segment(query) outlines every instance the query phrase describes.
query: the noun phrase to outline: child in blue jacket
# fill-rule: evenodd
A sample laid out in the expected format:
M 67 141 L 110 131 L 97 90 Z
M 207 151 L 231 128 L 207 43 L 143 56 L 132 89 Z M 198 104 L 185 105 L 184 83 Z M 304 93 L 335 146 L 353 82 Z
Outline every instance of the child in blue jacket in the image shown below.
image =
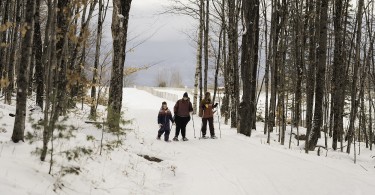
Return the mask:
M 174 122 L 174 121 L 170 110 L 168 109 L 167 104 L 166 102 L 162 102 L 162 106 L 158 114 L 158 121 L 159 129 L 157 137 L 157 138 L 159 141 L 164 132 L 164 141 L 169 142 L 170 142 L 169 138 L 170 130 L 171 132 L 170 124 L 170 120 L 173 124 Z

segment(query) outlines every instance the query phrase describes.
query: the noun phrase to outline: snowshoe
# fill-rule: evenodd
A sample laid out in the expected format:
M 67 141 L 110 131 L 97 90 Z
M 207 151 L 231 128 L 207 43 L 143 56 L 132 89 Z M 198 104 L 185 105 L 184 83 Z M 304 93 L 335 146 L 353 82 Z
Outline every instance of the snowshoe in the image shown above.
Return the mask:
M 158 140 L 162 140 L 161 139 L 158 135 L 156 139 Z
M 189 140 L 185 137 L 181 140 L 186 141 L 187 141 Z
M 169 143 L 170 142 L 172 141 L 170 140 L 165 140 L 165 142 Z
M 212 138 L 210 139 L 216 139 L 218 138 L 214 135 L 210 137 Z
M 204 135 L 199 139 L 207 139 L 210 138 Z
M 177 137 L 175 137 L 174 136 L 173 141 L 179 141 Z

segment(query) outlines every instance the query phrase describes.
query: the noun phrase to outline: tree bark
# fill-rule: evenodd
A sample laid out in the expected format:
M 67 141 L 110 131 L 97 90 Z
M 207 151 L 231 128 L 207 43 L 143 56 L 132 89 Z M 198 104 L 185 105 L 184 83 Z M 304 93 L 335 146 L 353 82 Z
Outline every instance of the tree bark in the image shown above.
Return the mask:
M 98 17 L 97 26 L 96 41 L 95 58 L 93 74 L 91 92 L 91 101 L 90 114 L 90 118 L 96 119 L 96 110 L 97 98 L 96 100 L 97 93 L 96 91 L 98 79 L 98 71 L 100 56 L 102 37 L 102 30 L 104 18 L 103 17 L 104 5 L 103 0 L 99 0 L 99 6 Z
M 265 91 L 266 95 L 265 102 L 265 110 L 264 135 L 268 134 L 267 133 L 269 109 L 268 103 L 269 101 L 269 70 L 270 52 L 268 51 L 271 47 L 271 40 L 268 44 L 268 33 L 267 14 L 267 9 L 266 0 L 263 0 L 262 5 L 263 3 L 263 8 L 264 28 L 264 32 L 265 46 L 266 44 L 265 51 L 265 57 L 267 58 L 265 64 L 266 62 L 265 75 Z
M 295 27 L 294 28 L 296 37 L 295 38 L 295 50 L 296 78 L 295 97 L 294 106 L 293 125 L 298 128 L 301 114 L 300 110 L 302 99 L 302 89 L 303 69 L 305 65 L 304 62 L 304 56 L 305 34 L 302 21 L 302 14 L 303 0 L 301 3 L 299 0 L 295 0 L 295 8 L 297 13 L 294 20 Z M 307 23 L 308 19 L 304 21 Z
M 271 92 L 269 112 L 268 121 L 268 134 L 267 143 L 270 143 L 270 133 L 273 132 L 273 128 L 275 127 L 276 107 L 277 94 L 278 66 L 277 57 L 278 59 L 278 48 L 279 40 L 280 24 L 279 19 L 280 21 L 279 6 L 276 2 L 272 1 L 272 8 L 271 25 L 271 29 L 270 42 L 272 42 L 272 49 L 270 48 L 271 53 L 270 51 L 271 59 L 270 69 L 271 77 Z
M 368 88 L 368 92 L 369 96 L 368 100 L 369 108 L 369 121 L 368 125 L 369 135 L 369 146 L 370 150 L 372 150 L 373 138 L 373 131 L 372 127 L 373 129 L 372 120 L 372 102 L 370 88 Z
M 224 86 L 225 87 L 224 91 L 224 95 L 222 103 L 221 111 L 221 115 L 224 116 L 224 124 L 228 125 L 228 121 L 230 117 L 230 111 L 229 107 L 230 99 L 230 80 L 229 69 L 230 69 L 227 58 L 227 32 L 228 26 L 225 17 L 226 17 L 225 6 L 226 5 L 225 0 L 223 0 L 222 3 L 222 9 L 224 10 L 223 14 L 225 14 L 223 16 L 225 24 L 223 31 L 223 49 L 222 47 L 223 54 L 223 58 Z
M 197 61 L 195 75 L 194 91 L 194 95 L 193 104 L 194 113 L 195 115 L 197 111 L 198 101 L 198 85 L 199 85 L 201 89 L 202 81 L 201 83 L 202 65 L 202 58 L 203 40 L 204 20 L 204 14 L 203 16 L 204 8 L 204 0 L 200 0 L 199 15 L 199 31 L 198 35 L 197 52 Z M 202 99 L 202 90 L 200 90 L 199 101 L 200 103 Z
M 11 52 L 10 55 L 10 59 L 8 62 L 7 76 L 9 83 L 8 87 L 7 88 L 5 99 L 6 99 L 6 103 L 10 105 L 11 104 L 12 96 L 14 89 L 14 82 L 15 68 L 17 64 L 19 61 L 16 56 L 19 39 L 19 36 L 18 36 L 21 23 L 21 18 L 22 0 L 17 0 L 16 6 L 15 11 L 16 9 L 15 18 L 15 24 L 14 24 L 12 45 L 10 48 Z
M 229 59 L 228 66 L 230 66 L 228 74 L 230 79 L 230 98 L 231 128 L 237 128 L 238 117 L 237 113 L 239 101 L 239 78 L 238 55 L 238 12 L 237 8 L 238 4 L 236 6 L 236 1 L 228 1 L 228 18 L 229 22 L 228 29 L 228 39 L 229 43 L 228 48 L 228 57 Z
M 209 13 L 210 15 L 209 8 L 209 1 L 211 0 L 206 0 L 205 20 L 204 37 L 204 74 L 204 92 L 207 92 L 208 88 L 207 89 L 208 75 L 208 69 L 209 51 L 209 19 L 210 21 Z
M 342 0 L 335 0 L 335 5 L 334 28 L 334 33 L 335 37 L 333 71 L 333 109 L 334 117 L 333 134 L 333 138 L 332 147 L 335 151 L 337 148 L 337 142 L 341 141 L 342 137 L 343 129 L 343 111 L 344 105 L 345 91 L 344 80 L 343 75 L 345 75 L 345 65 L 343 62 L 343 37 L 342 18 L 343 8 L 343 4 Z
M 126 49 L 127 35 L 129 15 L 132 0 L 113 0 L 113 5 L 112 26 L 111 24 L 113 43 L 113 52 L 112 69 L 110 83 L 108 104 L 108 108 L 107 121 L 111 129 L 118 129 L 120 124 L 123 90 L 123 78 Z
M 242 37 L 242 44 L 241 67 L 241 73 L 243 84 L 243 94 L 242 101 L 239 106 L 240 119 L 239 132 L 247 136 L 251 136 L 251 131 L 253 128 L 254 119 L 253 115 L 256 110 L 256 79 L 258 63 L 259 32 L 259 0 L 250 0 L 247 2 L 242 4 L 242 8 L 244 29 L 244 33 Z
M 34 49 L 33 47 L 35 54 L 35 75 L 36 95 L 36 103 L 39 107 L 43 109 L 44 91 L 44 73 L 45 69 L 44 68 L 42 59 L 43 55 L 43 48 L 41 32 L 40 15 L 40 4 L 41 0 L 36 0 L 36 8 L 34 20 L 35 29 L 34 36 Z
M 57 0 L 48 0 L 47 4 L 48 8 L 48 17 L 46 27 L 44 53 L 43 57 L 44 65 L 46 68 L 45 76 L 46 84 L 46 93 L 44 115 L 43 138 L 43 146 L 41 155 L 40 160 L 44 161 L 46 157 L 48 149 L 48 144 L 53 132 L 52 133 L 50 122 L 50 113 L 52 116 L 52 111 L 54 111 L 55 106 L 53 104 L 56 98 L 52 94 L 54 88 L 53 83 L 53 78 L 55 75 L 55 69 L 54 65 L 57 64 L 56 55 L 56 12 Z M 50 111 L 50 107 L 54 108 Z
M 319 37 L 319 42 L 317 50 L 317 61 L 318 59 L 317 65 L 316 78 L 315 99 L 315 103 L 314 118 L 308 143 L 308 150 L 313 151 L 315 148 L 320 137 L 321 128 L 323 123 L 323 104 L 324 94 L 325 82 L 326 62 L 327 56 L 326 52 L 327 48 L 327 38 L 328 4 L 328 0 L 321 0 L 320 16 Z
M 363 11 L 364 0 L 359 0 L 357 16 L 357 21 L 356 44 L 355 59 L 355 63 L 353 67 L 353 76 L 351 90 L 351 106 L 350 121 L 347 138 L 348 138 L 347 153 L 349 154 L 351 149 L 351 145 L 353 141 L 354 133 L 354 126 L 359 104 L 358 105 L 357 94 L 357 88 L 358 72 L 361 65 L 360 62 L 361 33 L 362 27 L 362 15 Z
M 309 137 L 311 133 L 313 113 L 314 101 L 315 81 L 317 61 L 316 55 L 317 41 L 318 34 L 317 34 L 319 27 L 320 5 L 320 1 L 310 0 L 309 5 L 309 14 L 310 18 L 309 23 L 309 37 L 310 41 L 309 50 L 309 64 L 307 72 L 306 91 L 306 115 L 305 119 L 306 123 L 306 129 L 305 152 L 308 152 L 309 141 L 310 139 Z
M 221 60 L 221 56 L 222 54 L 225 55 L 225 53 L 222 53 L 221 49 L 222 47 L 222 39 L 223 33 L 225 26 L 224 9 L 223 11 L 222 22 L 221 24 L 219 36 L 219 41 L 217 57 L 216 62 L 215 74 L 214 83 L 214 94 L 212 100 L 212 102 L 215 102 L 217 92 L 218 88 L 218 79 L 220 66 Z
M 16 143 L 20 141 L 24 141 L 24 136 L 26 113 L 27 90 L 28 86 L 28 76 L 29 66 L 31 62 L 32 48 L 33 44 L 34 22 L 33 23 L 34 14 L 35 0 L 27 0 L 25 23 L 27 26 L 26 31 L 22 40 L 22 49 L 21 64 L 17 78 L 17 94 L 16 113 L 13 131 L 12 137 L 12 141 Z
M 287 56 L 287 52 L 288 42 L 287 38 L 288 12 L 288 7 L 287 2 L 288 1 L 284 0 L 282 2 L 280 13 L 281 13 L 280 38 L 280 50 L 278 51 L 277 58 L 278 66 L 277 64 L 278 70 L 278 74 L 276 74 L 278 79 L 279 84 L 278 88 L 281 89 L 277 91 L 279 91 L 278 107 L 281 110 L 278 110 L 279 125 L 281 123 L 281 127 L 279 126 L 280 129 L 279 138 L 282 146 L 285 142 L 286 122 L 285 123 L 286 110 L 285 102 L 286 84 L 286 80 L 285 75 L 287 63 L 286 60 Z

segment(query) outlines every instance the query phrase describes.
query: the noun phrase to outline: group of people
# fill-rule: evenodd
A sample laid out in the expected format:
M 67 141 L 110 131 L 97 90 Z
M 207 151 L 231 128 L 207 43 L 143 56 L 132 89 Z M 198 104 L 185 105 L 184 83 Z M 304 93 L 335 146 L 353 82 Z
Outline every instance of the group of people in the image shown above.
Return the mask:
M 175 105 L 173 110 L 174 112 L 174 117 L 168 107 L 166 102 L 162 102 L 161 108 L 158 114 L 158 121 L 159 129 L 157 137 L 159 141 L 164 133 L 164 141 L 170 142 L 169 137 L 171 129 L 170 122 L 176 124 L 176 128 L 175 135 L 172 141 L 179 141 L 178 137 L 181 131 L 182 139 L 184 141 L 188 141 L 188 138 L 186 138 L 186 127 L 188 123 L 191 119 L 191 115 L 193 111 L 193 108 L 189 97 L 187 92 L 185 92 L 182 99 L 178 100 Z M 210 138 L 206 136 L 207 130 L 207 121 L 209 125 L 210 135 L 211 139 L 216 139 L 214 128 L 213 119 L 214 109 L 218 106 L 217 102 L 215 105 L 212 101 L 210 92 L 206 92 L 204 99 L 200 102 L 199 109 L 199 116 L 202 117 L 202 125 L 201 130 L 203 139 Z

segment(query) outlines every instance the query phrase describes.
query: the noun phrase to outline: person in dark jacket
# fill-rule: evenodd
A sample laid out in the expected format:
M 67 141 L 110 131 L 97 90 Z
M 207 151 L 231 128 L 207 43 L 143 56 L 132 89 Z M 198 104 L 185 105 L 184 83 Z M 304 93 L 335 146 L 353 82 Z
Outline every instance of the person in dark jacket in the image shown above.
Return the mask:
M 213 119 L 213 113 L 214 115 L 213 109 L 217 107 L 218 104 L 213 104 L 213 102 L 211 102 L 211 96 L 209 92 L 206 92 L 205 94 L 205 98 L 201 101 L 200 106 L 200 115 L 202 118 L 202 130 L 201 128 L 202 134 L 202 138 L 208 138 L 206 137 L 207 127 L 207 123 L 208 121 L 210 131 L 210 135 L 212 139 L 216 139 L 214 128 Z
M 188 141 L 188 139 L 186 137 L 186 126 L 190 120 L 191 119 L 190 114 L 193 110 L 193 108 L 189 98 L 187 92 L 185 92 L 182 99 L 178 100 L 176 103 L 174 107 L 174 113 L 176 126 L 176 130 L 175 137 L 172 139 L 175 141 L 179 141 L 178 138 L 181 129 L 182 139 L 184 141 Z
M 174 119 L 172 117 L 171 111 L 168 109 L 167 104 L 166 102 L 162 102 L 162 106 L 158 114 L 158 121 L 159 129 L 157 137 L 157 138 L 159 141 L 164 132 L 164 141 L 169 142 L 169 135 L 171 130 L 170 125 L 170 120 L 173 124 L 174 123 Z

